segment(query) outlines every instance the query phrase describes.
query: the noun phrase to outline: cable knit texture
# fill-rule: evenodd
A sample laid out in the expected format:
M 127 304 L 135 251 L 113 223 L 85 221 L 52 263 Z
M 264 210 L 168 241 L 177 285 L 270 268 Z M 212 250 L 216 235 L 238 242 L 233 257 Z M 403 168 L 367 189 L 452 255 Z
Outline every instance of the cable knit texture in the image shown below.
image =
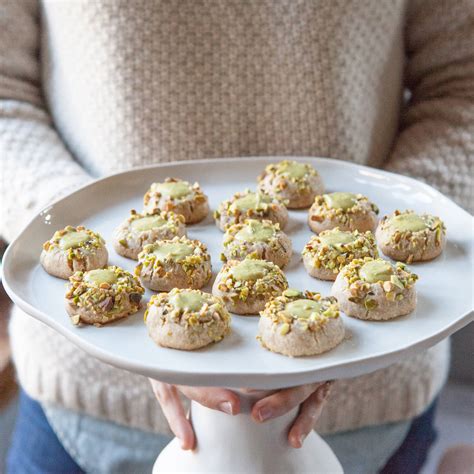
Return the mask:
M 0 0 L 0 143 L 2 200 L 0 233 L 10 241 L 33 214 L 50 201 L 97 176 L 143 164 L 207 157 L 258 155 L 289 155 L 328 156 L 405 173 L 432 184 L 472 211 L 474 132 L 474 9 L 473 0 L 357 0 L 261 0 L 246 2 L 229 0 L 162 2 L 113 0 L 64 2 L 27 0 Z M 95 361 L 51 330 L 15 309 L 11 324 L 12 344 L 20 382 L 34 398 L 139 428 L 163 433 L 168 427 L 145 379 Z M 448 370 L 447 342 L 385 369 L 334 385 L 333 395 L 317 427 L 325 433 L 411 418 L 424 410 L 442 386 Z

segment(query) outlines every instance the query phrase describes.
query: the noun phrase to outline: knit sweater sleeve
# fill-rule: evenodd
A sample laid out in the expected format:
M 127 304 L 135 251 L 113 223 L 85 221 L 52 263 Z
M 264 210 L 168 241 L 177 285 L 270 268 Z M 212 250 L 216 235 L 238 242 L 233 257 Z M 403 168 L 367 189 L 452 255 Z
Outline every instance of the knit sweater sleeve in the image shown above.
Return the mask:
M 474 210 L 473 194 L 474 178 L 472 166 L 474 155 L 474 8 L 472 0 L 415 0 L 408 3 L 406 30 L 406 84 L 410 98 L 402 115 L 401 131 L 385 168 L 421 179 L 434 186 L 470 211 Z
M 34 214 L 49 202 L 91 179 L 73 158 L 61 140 L 46 109 L 42 96 L 40 80 L 39 47 L 40 40 L 39 11 L 37 0 L 0 0 L 0 159 L 1 169 L 0 194 L 2 201 L 0 208 L 0 235 L 9 242 Z

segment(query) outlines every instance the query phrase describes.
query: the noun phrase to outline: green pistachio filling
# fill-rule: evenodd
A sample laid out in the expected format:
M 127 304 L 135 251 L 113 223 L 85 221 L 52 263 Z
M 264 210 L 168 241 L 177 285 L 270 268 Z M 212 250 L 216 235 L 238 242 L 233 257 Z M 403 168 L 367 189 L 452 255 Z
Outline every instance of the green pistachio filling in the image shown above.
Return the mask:
M 225 294 L 224 298 L 229 298 L 235 301 L 241 300 L 246 301 L 249 296 L 254 297 L 257 295 L 261 296 L 267 301 L 273 297 L 280 294 L 287 289 L 288 284 L 284 274 L 279 267 L 271 262 L 250 257 L 234 265 L 226 267 L 222 270 L 222 277 L 218 285 L 218 289 Z
M 231 204 L 230 209 L 233 212 L 238 211 L 243 212 L 247 211 L 251 209 L 260 210 L 265 210 L 268 206 L 269 203 L 271 203 L 272 199 L 270 196 L 260 193 L 251 192 L 239 198 L 238 198 Z
M 59 243 L 60 249 L 67 250 L 71 248 L 76 248 L 81 246 L 86 241 L 91 239 L 91 236 L 87 232 L 83 231 L 69 231 L 60 239 Z
M 291 316 L 298 318 L 308 319 L 311 315 L 315 313 L 319 314 L 322 309 L 321 303 L 308 299 L 300 299 L 287 303 L 285 306 L 285 312 Z
M 357 237 L 353 232 L 345 232 L 336 230 L 338 231 L 330 231 L 319 236 L 321 243 L 333 247 L 337 247 L 341 245 L 350 243 L 355 241 Z
M 175 182 L 155 183 L 155 190 L 165 197 L 169 197 L 175 199 L 181 198 L 186 196 L 191 193 L 191 189 L 188 182 L 183 181 L 179 181 Z
M 392 266 L 388 262 L 381 260 L 374 260 L 366 263 L 360 268 L 359 274 L 362 279 L 370 283 L 375 283 L 379 281 L 390 281 L 392 276 L 394 273 Z
M 235 234 L 235 239 L 240 241 L 255 242 L 261 242 L 266 241 L 272 237 L 275 233 L 274 225 L 269 225 L 256 220 L 249 220 L 241 230 Z
M 307 164 L 300 163 L 293 161 L 283 161 L 277 165 L 276 175 L 282 175 L 287 176 L 292 179 L 301 179 L 305 177 L 309 172 Z
M 378 253 L 374 237 L 372 233 L 368 231 L 362 234 L 357 231 L 350 232 L 341 231 L 337 228 L 322 233 L 311 238 L 304 248 L 302 254 L 306 261 L 310 261 L 312 266 L 318 269 L 322 267 L 333 271 L 333 273 L 337 273 L 350 262 L 356 258 L 371 257 L 378 258 Z
M 164 293 L 152 295 L 144 315 L 144 319 L 146 322 L 150 309 L 154 306 L 162 309 L 160 318 L 162 322 L 171 321 L 185 327 L 204 326 L 207 330 L 207 334 L 216 342 L 222 339 L 229 330 L 230 316 L 219 300 L 215 298 L 211 295 L 197 290 L 185 290 L 175 288 L 168 293 Z M 220 322 L 225 323 L 226 330 L 223 334 L 221 330 L 216 333 L 214 330 L 215 325 Z
M 292 288 L 289 288 L 283 292 L 282 295 L 283 296 L 289 298 L 301 296 L 304 294 L 300 291 Z
M 103 283 L 107 283 L 107 284 L 111 285 L 117 282 L 117 276 L 114 270 L 106 269 L 96 269 L 86 272 L 84 275 L 84 280 L 90 283 L 99 285 Z
M 412 213 L 405 214 L 401 214 L 393 217 L 389 220 L 388 224 L 394 231 L 405 232 L 416 232 L 421 231 L 428 228 L 427 222 L 421 217 L 416 214 Z
M 132 275 L 120 268 L 115 266 L 110 266 L 106 268 L 93 270 L 86 272 L 77 272 L 69 278 L 69 287 L 66 293 L 66 297 L 70 303 L 78 307 L 84 308 L 101 317 L 100 323 L 105 323 L 111 317 L 127 308 L 131 313 L 136 311 L 139 307 L 141 298 L 144 292 L 144 288 L 140 284 Z M 74 315 L 72 319 L 73 324 L 78 324 L 82 321 L 80 315 Z
M 246 259 L 235 266 L 231 268 L 231 273 L 236 280 L 242 280 L 246 281 L 251 280 L 256 280 L 264 277 L 268 273 L 270 269 L 268 264 L 266 261 L 260 260 Z
M 163 261 L 169 259 L 173 260 L 177 262 L 183 260 L 188 256 L 194 254 L 194 249 L 191 245 L 181 242 L 175 242 L 171 243 L 164 243 L 156 247 L 152 252 L 156 257 L 157 261 Z
M 342 269 L 343 274 L 347 281 L 350 294 L 349 301 L 359 304 L 363 304 L 368 311 L 377 308 L 378 304 L 374 299 L 371 284 L 376 284 L 381 285 L 384 291 L 386 299 L 390 301 L 401 300 L 404 298 L 404 290 L 413 286 L 418 279 L 417 275 L 410 272 L 403 263 L 398 262 L 393 266 L 388 262 L 381 259 L 373 260 L 369 258 L 353 260 L 351 263 Z
M 157 214 L 156 216 L 147 216 L 136 219 L 132 221 L 131 226 L 132 230 L 139 232 L 147 231 L 151 230 L 155 228 L 161 227 L 166 224 L 167 221 Z
M 184 292 L 177 293 L 171 296 L 169 300 L 170 302 L 176 309 L 193 311 L 197 313 L 206 302 L 205 298 L 199 292 L 187 291 L 182 291 Z
M 326 204 L 329 208 L 336 209 L 341 209 L 346 210 L 352 208 L 357 202 L 357 197 L 354 193 L 338 192 L 327 194 L 324 195 L 324 200 Z
M 315 331 L 320 329 L 327 323 L 328 319 L 339 318 L 339 310 L 337 302 L 334 297 L 321 298 L 321 294 L 308 291 L 302 292 L 292 289 L 287 289 L 278 297 L 268 302 L 260 317 L 267 317 L 271 319 L 274 324 L 278 326 L 278 331 L 280 335 L 284 336 L 292 331 L 293 325 L 297 323 L 299 330 L 304 330 Z

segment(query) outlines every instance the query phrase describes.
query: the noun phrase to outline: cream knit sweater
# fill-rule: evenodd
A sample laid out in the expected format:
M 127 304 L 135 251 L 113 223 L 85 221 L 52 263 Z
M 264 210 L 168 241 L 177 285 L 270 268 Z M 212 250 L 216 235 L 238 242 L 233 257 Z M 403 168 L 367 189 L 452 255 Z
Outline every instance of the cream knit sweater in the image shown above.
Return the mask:
M 472 210 L 472 156 L 474 152 L 474 0 L 255 0 L 251 2 L 229 0 L 171 1 L 134 0 L 44 1 L 41 6 L 34 0 L 0 0 L 0 152 L 2 167 L 1 234 L 11 240 L 26 221 L 47 202 L 97 176 L 143 164 L 206 157 L 258 155 L 319 155 L 384 167 L 425 180 Z M 57 334 L 15 309 L 10 331 L 20 383 L 35 398 L 147 430 L 164 431 L 167 426 L 145 378 L 121 371 L 92 359 Z M 421 412 L 438 392 L 446 376 L 448 363 L 446 343 L 388 368 L 350 381 L 338 381 L 318 427 L 326 432 L 409 418 Z M 402 105 L 403 90 L 409 90 L 408 103 Z

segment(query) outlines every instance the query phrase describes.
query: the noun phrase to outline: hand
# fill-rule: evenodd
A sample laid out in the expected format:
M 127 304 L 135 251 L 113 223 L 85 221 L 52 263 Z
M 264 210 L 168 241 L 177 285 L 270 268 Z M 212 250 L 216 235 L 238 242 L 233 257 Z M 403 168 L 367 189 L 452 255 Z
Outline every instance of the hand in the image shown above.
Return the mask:
M 300 405 L 300 411 L 288 434 L 288 439 L 291 446 L 295 448 L 301 448 L 305 438 L 313 428 L 322 411 L 324 403 L 328 396 L 332 382 L 324 382 L 304 385 L 281 390 L 261 399 L 254 404 L 251 415 L 256 422 L 260 423 L 285 414 Z M 179 391 L 188 398 L 212 409 L 218 410 L 234 416 L 240 412 L 240 400 L 238 395 L 230 390 L 219 388 L 179 386 L 171 385 L 150 379 L 152 387 L 172 431 L 181 442 L 182 449 L 189 450 L 195 448 L 195 435 L 191 424 L 186 415 L 180 396 Z
M 253 406 L 251 416 L 257 422 L 263 422 L 282 415 L 290 411 L 300 405 L 299 413 L 288 433 L 288 440 L 290 445 L 294 448 L 301 448 L 306 437 L 310 433 L 321 414 L 325 402 L 329 394 L 333 381 L 318 383 L 308 384 L 281 390 L 257 401 Z
M 197 402 L 204 406 L 213 409 L 218 410 L 230 415 L 237 415 L 240 411 L 240 400 L 237 394 L 229 390 L 222 388 L 180 386 L 172 385 L 149 379 L 154 393 L 157 398 L 172 431 L 181 442 L 181 449 L 188 450 L 194 449 L 195 445 L 195 435 L 191 424 L 186 415 L 179 393 L 180 392 L 188 398 Z

